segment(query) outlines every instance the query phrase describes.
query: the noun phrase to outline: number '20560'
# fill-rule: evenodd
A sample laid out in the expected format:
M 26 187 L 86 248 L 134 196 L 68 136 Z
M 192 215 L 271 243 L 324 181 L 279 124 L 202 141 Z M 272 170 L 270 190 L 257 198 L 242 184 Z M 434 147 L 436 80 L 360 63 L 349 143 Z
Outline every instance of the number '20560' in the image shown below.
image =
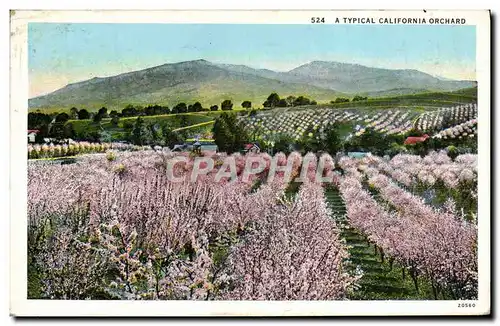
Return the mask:
M 475 307 L 475 303 L 458 303 L 458 307 L 461 308 L 473 308 Z

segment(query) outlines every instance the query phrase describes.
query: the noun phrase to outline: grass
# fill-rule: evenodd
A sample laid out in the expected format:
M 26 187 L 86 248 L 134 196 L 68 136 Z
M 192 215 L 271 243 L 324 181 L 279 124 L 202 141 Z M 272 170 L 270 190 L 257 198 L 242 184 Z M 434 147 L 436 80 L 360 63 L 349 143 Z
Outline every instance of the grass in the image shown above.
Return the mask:
M 211 126 L 219 115 L 225 112 L 245 112 L 248 110 L 240 108 L 228 111 L 217 110 L 219 111 L 209 111 L 193 112 L 174 114 L 169 114 L 150 116 L 141 116 L 145 123 L 156 123 L 162 126 L 167 125 L 175 131 L 187 130 L 200 133 L 211 131 Z M 111 137 L 117 140 L 121 140 L 126 138 L 127 131 L 126 124 L 134 124 L 138 117 L 124 117 L 119 119 L 118 124 L 114 126 L 111 122 L 111 118 L 106 118 L 99 122 L 95 122 L 91 119 L 79 120 L 68 120 L 65 124 L 72 124 L 76 134 L 76 138 L 79 139 L 86 133 L 99 132 L 105 131 L 111 134 Z
M 127 132 L 126 124 L 129 124 L 129 131 L 137 119 L 137 117 L 128 117 L 119 119 L 117 126 L 111 123 L 111 119 L 104 119 L 100 122 L 94 122 L 91 120 L 69 120 L 66 124 L 72 124 L 77 138 L 81 138 L 86 133 L 108 131 L 114 139 L 124 139 Z M 186 113 L 184 114 L 146 116 L 142 117 L 145 123 L 156 123 L 162 126 L 168 125 L 171 128 L 179 130 L 192 128 L 210 124 L 215 120 L 212 116 L 190 113 Z
M 29 159 L 29 161 L 50 161 L 59 160 L 70 159 L 74 159 L 78 156 L 84 155 L 85 154 L 80 154 L 78 155 L 69 156 L 51 157 L 43 158 Z
M 173 130 L 174 131 L 178 131 L 191 129 L 204 126 L 211 126 L 214 122 L 215 124 L 215 120 L 211 120 L 213 121 L 209 121 L 200 123 L 193 125 L 192 125 L 185 127 L 178 128 Z
M 198 141 L 203 142 L 213 142 L 211 143 L 215 142 L 214 139 L 203 138 L 199 138 Z M 195 141 L 195 138 L 187 138 L 186 141 L 190 142 Z
M 396 107 L 400 108 L 414 108 L 417 106 L 421 109 L 458 105 L 464 103 L 469 103 L 477 100 L 477 88 L 469 88 L 453 92 L 433 92 L 385 97 L 375 98 L 371 98 L 361 101 L 340 103 L 326 104 L 319 105 L 336 108 L 392 108 Z

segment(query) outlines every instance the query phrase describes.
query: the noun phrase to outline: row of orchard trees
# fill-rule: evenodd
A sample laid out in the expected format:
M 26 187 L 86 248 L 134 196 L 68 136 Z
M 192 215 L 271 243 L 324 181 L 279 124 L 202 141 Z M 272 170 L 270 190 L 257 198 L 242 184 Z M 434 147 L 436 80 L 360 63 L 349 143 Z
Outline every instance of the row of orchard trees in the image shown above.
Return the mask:
M 83 141 L 85 142 L 76 142 L 69 144 L 47 144 L 39 145 L 41 144 L 28 145 L 28 159 L 41 159 L 56 158 L 72 156 L 83 154 L 105 153 L 111 149 L 121 151 L 135 151 L 149 149 L 152 147 L 146 146 L 140 146 L 122 143 L 93 143 Z
M 473 138 L 468 138 L 459 142 L 455 139 L 449 140 L 430 138 L 424 142 L 411 145 L 402 145 L 407 136 L 421 136 L 423 132 L 414 130 L 404 133 L 388 133 L 372 128 L 366 128 L 364 132 L 357 136 L 346 136 L 343 130 L 345 127 L 341 121 L 329 124 L 323 129 L 318 138 L 317 131 L 308 128 L 299 139 L 286 134 L 278 134 L 272 137 L 262 134 L 258 128 L 253 128 L 240 119 L 234 113 L 225 113 L 216 119 L 213 128 L 213 137 L 219 149 L 226 152 L 235 152 L 240 151 L 246 143 L 257 142 L 261 150 L 272 152 L 281 152 L 288 153 L 295 150 L 304 154 L 308 152 L 327 152 L 333 155 L 339 152 L 370 152 L 375 155 L 387 155 L 392 156 L 403 153 L 422 155 L 434 150 L 446 149 L 451 157 L 468 152 L 477 153 L 477 141 Z
M 186 154 L 161 153 L 146 151 L 139 153 L 119 153 L 113 158 L 86 158 L 81 164 L 44 166 L 34 165 L 28 167 L 28 298 L 33 299 L 95 299 L 252 300 L 344 300 L 359 283 L 359 276 L 348 275 L 349 254 L 325 198 L 322 185 L 305 180 L 300 186 L 297 197 L 284 197 L 289 185 L 283 174 L 277 173 L 274 179 L 265 183 L 257 182 L 271 172 L 269 155 L 258 154 L 266 163 L 265 171 L 245 180 L 244 168 L 252 155 L 207 154 L 216 162 L 225 162 L 229 157 L 235 162 L 237 182 L 225 176 L 220 183 L 213 179 L 228 166 L 222 164 L 208 168 L 207 174 L 190 183 L 192 171 L 204 161 Z M 463 222 L 451 202 L 439 209 L 428 206 L 421 199 L 400 187 L 377 169 L 372 157 L 363 162 L 344 158 L 338 162 L 345 175 L 334 179 L 346 204 L 349 224 L 362 232 L 380 253 L 382 260 L 396 261 L 413 280 L 417 292 L 422 281 L 430 281 L 436 298 L 477 299 L 477 230 L 474 224 Z M 277 155 L 279 165 L 284 166 L 291 160 L 292 176 L 302 172 L 301 162 L 309 162 L 294 152 L 290 156 Z M 173 174 L 185 181 L 171 182 L 165 172 L 169 160 L 184 154 L 185 163 L 177 164 Z M 387 202 L 392 206 L 387 205 L 368 191 L 366 182 Z M 431 161 L 445 161 L 442 157 L 435 155 Z
M 284 196 L 289 182 L 278 172 L 274 179 L 256 187 L 260 175 L 245 180 L 246 159 L 253 156 L 210 154 L 214 161 L 235 162 L 237 182 L 225 176 L 218 182 L 214 180 L 220 170 L 224 171 L 225 164 L 215 166 L 194 182 L 189 181 L 199 157 L 184 156 L 188 161 L 174 166 L 176 178 L 188 177 L 180 182 L 171 182 L 165 171 L 178 154 L 146 151 L 139 153 L 118 153 L 113 161 L 105 158 L 87 158 L 80 164 L 43 166 L 34 164 L 28 168 L 28 298 L 33 299 L 51 298 L 56 299 L 238 300 L 345 300 L 357 279 L 346 272 L 345 263 L 348 253 L 328 207 L 320 184 L 309 182 L 302 183 L 297 197 L 289 199 Z M 299 174 L 302 160 L 299 155 L 280 155 L 280 166 L 292 161 L 293 175 Z M 270 163 L 271 157 L 261 154 L 260 158 Z M 271 173 L 270 167 L 261 173 Z
M 244 145 L 251 142 L 255 142 L 259 144 L 261 150 L 265 150 L 273 153 L 280 152 L 288 153 L 297 150 L 304 154 L 308 152 L 327 152 L 333 154 L 341 151 L 357 149 L 362 142 L 368 150 L 375 152 L 378 147 L 382 147 L 387 148 L 386 142 L 390 139 L 392 141 L 402 141 L 402 136 L 392 135 L 385 135 L 377 132 L 378 138 L 374 138 L 372 133 L 368 132 L 355 140 L 346 141 L 341 137 L 340 124 L 330 124 L 325 130 L 321 138 L 314 137 L 313 133 L 307 132 L 298 140 L 284 134 L 277 136 L 271 141 L 264 139 L 257 129 L 248 127 L 235 113 L 223 113 L 215 121 L 212 131 L 213 137 L 220 151 L 231 153 L 241 151 Z
M 455 202 L 454 197 L 448 196 L 443 204 L 436 206 L 429 205 L 419 196 L 402 187 L 380 170 L 388 162 L 376 157 L 371 157 L 360 160 L 344 157 L 339 162 L 344 174 L 339 186 L 343 199 L 346 203 L 348 220 L 351 225 L 365 234 L 367 238 L 380 251 L 382 260 L 389 255 L 391 266 L 394 259 L 407 270 L 414 283 L 416 291 L 419 291 L 419 278 L 427 279 L 430 283 L 436 300 L 440 296 L 454 299 L 469 299 L 477 297 L 477 229 L 474 219 L 470 222 L 466 217 L 466 210 L 477 214 L 477 203 L 459 208 L 463 202 Z M 461 157 L 454 162 L 443 152 L 438 154 L 434 152 L 423 158 L 413 156 L 411 161 L 417 160 L 430 166 L 430 170 L 441 169 L 443 178 L 448 178 L 449 167 L 456 164 L 458 178 L 467 183 L 461 190 L 461 198 L 474 190 L 469 186 L 477 182 L 473 169 L 476 158 L 470 155 Z M 446 185 L 454 190 L 459 185 Z M 396 171 L 395 165 L 390 171 Z

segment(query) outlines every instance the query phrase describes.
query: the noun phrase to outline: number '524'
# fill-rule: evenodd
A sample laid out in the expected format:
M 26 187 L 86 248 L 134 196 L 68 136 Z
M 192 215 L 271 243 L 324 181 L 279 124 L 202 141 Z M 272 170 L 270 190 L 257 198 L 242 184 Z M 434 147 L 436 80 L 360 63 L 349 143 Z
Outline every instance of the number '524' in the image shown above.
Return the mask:
M 325 18 L 323 17 L 311 17 L 311 23 L 325 23 Z

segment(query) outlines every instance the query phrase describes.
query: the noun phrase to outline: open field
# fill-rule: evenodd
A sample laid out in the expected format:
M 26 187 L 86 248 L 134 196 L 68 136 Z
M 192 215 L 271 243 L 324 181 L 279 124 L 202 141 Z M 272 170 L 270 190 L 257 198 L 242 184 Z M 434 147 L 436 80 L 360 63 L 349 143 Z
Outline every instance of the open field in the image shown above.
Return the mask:
M 453 106 L 477 101 L 477 87 L 451 92 L 432 92 L 417 94 L 403 95 L 388 97 L 371 98 L 367 100 L 362 101 L 328 104 L 323 106 L 332 106 L 338 108 L 358 108 L 363 109 L 377 108 L 379 109 L 391 107 L 430 109 L 446 106 Z

